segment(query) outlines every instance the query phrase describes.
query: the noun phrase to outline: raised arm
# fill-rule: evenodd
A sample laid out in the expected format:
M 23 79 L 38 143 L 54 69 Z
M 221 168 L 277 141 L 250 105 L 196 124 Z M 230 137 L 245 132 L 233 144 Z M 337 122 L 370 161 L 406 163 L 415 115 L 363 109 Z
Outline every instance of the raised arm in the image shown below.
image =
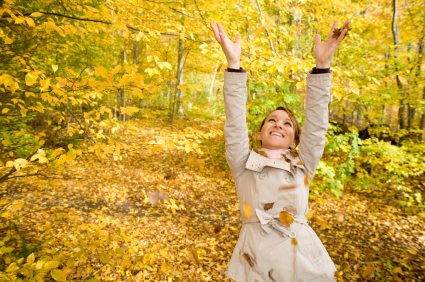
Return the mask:
M 246 85 L 247 75 L 246 71 L 238 71 L 240 68 L 239 63 L 241 54 L 240 35 L 237 35 L 234 43 L 229 39 L 221 25 L 217 22 L 218 30 L 214 23 L 210 23 L 211 27 L 214 33 L 216 39 L 224 52 L 228 62 L 228 68 L 224 72 L 224 86 L 223 90 L 225 103 L 225 111 L 226 117 L 224 131 L 226 154 L 226 158 L 233 176 L 235 180 L 244 172 L 246 161 L 249 155 L 249 141 L 245 115 L 246 111 L 246 98 L 247 90 Z
M 325 142 L 325 134 L 328 128 L 328 105 L 330 100 L 331 88 L 332 72 L 318 74 L 314 74 L 310 71 L 307 78 L 307 89 L 305 121 L 302 130 L 299 148 L 299 153 L 300 159 L 304 162 L 306 167 L 311 173 L 311 179 L 314 174 L 323 153 Z M 335 22 L 325 42 L 321 44 L 321 39 L 320 35 L 316 35 L 315 55 L 316 59 L 316 69 L 329 69 L 332 58 L 335 52 L 348 30 L 350 22 L 348 19 L 344 24 L 339 36 L 334 36 L 338 21 Z M 340 31 L 337 29 L 336 34 Z

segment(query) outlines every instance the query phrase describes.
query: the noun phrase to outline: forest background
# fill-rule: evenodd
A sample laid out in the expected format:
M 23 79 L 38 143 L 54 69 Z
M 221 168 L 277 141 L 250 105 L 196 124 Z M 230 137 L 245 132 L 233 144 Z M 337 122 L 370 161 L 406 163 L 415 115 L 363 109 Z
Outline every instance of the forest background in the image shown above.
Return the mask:
M 257 147 L 255 137 L 261 121 L 270 110 L 283 105 L 293 110 L 301 123 L 304 119 L 306 74 L 314 65 L 314 34 L 326 35 L 333 21 L 351 19 L 352 29 L 335 55 L 332 63 L 333 77 L 329 127 L 325 151 L 311 187 L 309 220 L 328 250 L 338 269 L 337 279 L 352 281 L 423 281 L 425 268 L 424 201 L 425 105 L 424 62 L 425 14 L 424 1 L 315 0 L 161 1 L 137 0 L 0 0 L 0 281 L 222 281 L 241 225 L 239 208 L 232 179 L 224 157 L 222 85 L 226 61 L 209 27 L 209 21 L 220 22 L 232 37 L 242 34 L 242 67 L 248 71 L 247 120 L 252 147 Z

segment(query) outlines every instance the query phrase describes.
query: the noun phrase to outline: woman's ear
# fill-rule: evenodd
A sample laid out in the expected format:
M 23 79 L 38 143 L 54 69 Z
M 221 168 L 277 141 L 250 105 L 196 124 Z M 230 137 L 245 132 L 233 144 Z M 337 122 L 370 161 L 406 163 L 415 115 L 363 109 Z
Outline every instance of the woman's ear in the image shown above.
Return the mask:
M 257 140 L 260 141 L 261 141 L 261 132 L 260 130 L 257 134 Z

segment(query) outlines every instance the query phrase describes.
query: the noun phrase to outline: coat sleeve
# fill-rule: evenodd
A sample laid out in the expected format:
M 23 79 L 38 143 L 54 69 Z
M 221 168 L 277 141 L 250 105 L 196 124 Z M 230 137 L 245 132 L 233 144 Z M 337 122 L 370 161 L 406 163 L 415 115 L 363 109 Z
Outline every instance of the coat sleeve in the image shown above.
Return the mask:
M 316 74 L 312 74 L 309 70 L 307 80 L 307 89 L 305 121 L 302 128 L 299 149 L 299 158 L 305 163 L 305 167 L 311 172 L 311 178 L 312 178 L 324 151 L 325 141 L 325 134 L 328 128 L 328 106 L 330 99 L 331 89 L 332 73 Z
M 224 85 L 223 90 L 225 105 L 225 114 L 226 116 L 224 128 L 225 145 L 226 153 L 226 159 L 229 165 L 232 175 L 235 180 L 245 171 L 245 165 L 249 155 L 249 144 L 248 131 L 246 123 L 246 103 L 247 89 L 246 85 L 247 79 L 247 72 L 229 72 L 225 69 L 224 74 Z

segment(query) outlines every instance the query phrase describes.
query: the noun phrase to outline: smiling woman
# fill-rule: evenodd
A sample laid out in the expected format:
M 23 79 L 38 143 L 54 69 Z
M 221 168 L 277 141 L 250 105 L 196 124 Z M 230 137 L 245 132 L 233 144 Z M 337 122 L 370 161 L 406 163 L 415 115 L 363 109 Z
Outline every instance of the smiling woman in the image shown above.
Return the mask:
M 301 138 L 299 124 L 290 110 L 281 107 L 270 113 L 263 122 L 256 139 L 261 142 L 262 148 L 258 150 L 250 150 L 246 118 L 246 89 L 247 72 L 239 67 L 239 63 L 241 52 L 240 35 L 236 36 L 235 42 L 230 41 L 221 25 L 211 23 L 211 27 L 228 60 L 228 67 L 224 73 L 224 92 L 226 120 L 224 128 L 226 158 L 234 178 L 240 206 L 243 224 L 226 275 L 237 282 L 252 281 L 273 281 L 286 282 L 305 281 L 316 282 L 336 281 L 335 274 L 336 269 L 325 248 L 305 217 L 308 211 L 309 186 L 324 150 L 326 133 L 328 125 L 328 105 L 330 98 L 332 75 L 330 64 L 333 55 L 347 32 L 346 28 L 335 39 L 334 30 L 337 26 L 335 22 L 326 41 L 322 44 L 320 36 L 316 35 L 315 55 L 317 67 L 307 73 L 306 117 Z M 295 150 L 299 143 L 299 155 Z M 348 28 L 350 22 L 343 26 Z
M 257 141 L 259 141 L 262 148 L 269 149 L 287 149 L 289 148 L 294 149 L 298 146 L 300 139 L 300 132 L 301 134 L 300 126 L 295 116 L 292 111 L 283 107 L 278 107 L 275 111 L 271 112 L 263 121 L 260 127 L 259 131 L 257 135 Z M 281 139 L 272 138 L 268 138 L 268 135 L 279 136 L 277 137 Z

